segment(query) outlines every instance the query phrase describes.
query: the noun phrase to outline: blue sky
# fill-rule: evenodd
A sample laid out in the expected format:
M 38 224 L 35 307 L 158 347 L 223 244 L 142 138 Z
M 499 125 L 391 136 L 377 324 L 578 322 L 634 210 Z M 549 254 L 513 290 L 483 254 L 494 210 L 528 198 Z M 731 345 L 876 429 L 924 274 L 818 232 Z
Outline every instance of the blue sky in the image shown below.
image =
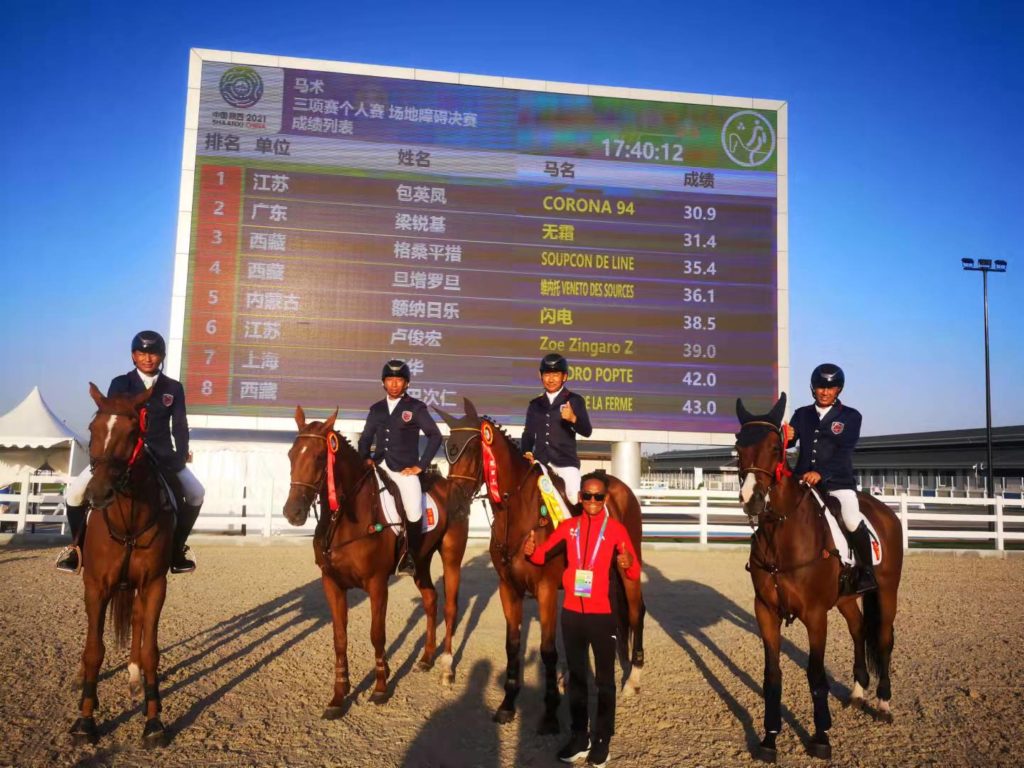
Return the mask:
M 1020 247 L 1024 204 L 1017 164 L 1024 111 L 1024 7 L 1017 3 L 865 3 L 852 5 L 678 2 L 350 3 L 123 3 L 21 2 L 5 2 L 0 57 L 10 101 L 0 132 L 5 182 L 0 188 L 0 262 L 4 297 L 0 320 L 0 414 L 38 385 L 55 411 L 81 432 L 93 411 L 85 387 L 130 369 L 128 342 L 138 328 L 168 331 L 189 48 L 198 47 L 552 80 L 780 99 L 789 101 L 791 398 L 807 401 L 805 378 L 818 361 L 836 361 L 847 371 L 846 401 L 864 412 L 865 434 L 984 426 L 984 379 L 981 275 L 961 272 L 961 257 L 1007 258 L 1010 270 L 989 280 L 994 425 L 1024 424 L 1024 347 L 1018 338 L 1024 330 L 1024 261 Z

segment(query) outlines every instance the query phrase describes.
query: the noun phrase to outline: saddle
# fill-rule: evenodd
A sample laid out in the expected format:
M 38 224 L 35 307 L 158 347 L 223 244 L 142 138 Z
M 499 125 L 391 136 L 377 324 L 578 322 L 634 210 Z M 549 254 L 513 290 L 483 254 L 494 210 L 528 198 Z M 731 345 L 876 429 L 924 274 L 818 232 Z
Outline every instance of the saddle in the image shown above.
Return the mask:
M 841 523 L 841 505 L 838 499 L 828 495 L 823 495 L 811 487 L 811 495 L 820 508 L 828 512 L 823 517 L 828 526 L 837 549 L 833 554 L 839 556 L 841 564 L 839 579 L 841 595 L 856 594 L 855 585 L 857 581 L 858 571 L 863 565 L 859 560 L 856 549 L 852 544 L 850 536 Z M 872 564 L 877 565 L 881 562 L 882 556 L 880 540 L 870 520 L 865 515 L 865 521 L 871 541 Z

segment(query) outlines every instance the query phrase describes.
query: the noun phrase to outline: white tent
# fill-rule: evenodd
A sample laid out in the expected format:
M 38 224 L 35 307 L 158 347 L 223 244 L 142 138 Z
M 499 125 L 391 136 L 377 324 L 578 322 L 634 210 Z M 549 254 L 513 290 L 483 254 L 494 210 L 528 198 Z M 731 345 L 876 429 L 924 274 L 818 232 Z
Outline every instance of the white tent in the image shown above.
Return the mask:
M 57 417 L 43 399 L 36 386 L 22 402 L 0 418 L 0 488 L 20 479 L 25 472 L 48 468 L 62 474 L 77 474 L 87 464 L 88 454 L 76 434 Z

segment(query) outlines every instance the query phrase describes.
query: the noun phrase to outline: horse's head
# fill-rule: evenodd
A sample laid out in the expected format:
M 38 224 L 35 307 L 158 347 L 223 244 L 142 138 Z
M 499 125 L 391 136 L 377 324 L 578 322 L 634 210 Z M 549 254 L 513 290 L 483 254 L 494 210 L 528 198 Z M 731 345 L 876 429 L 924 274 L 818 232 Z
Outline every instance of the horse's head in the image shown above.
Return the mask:
M 283 510 L 284 517 L 293 525 L 300 526 L 306 522 L 311 505 L 324 488 L 324 482 L 329 454 L 329 441 L 337 438 L 333 430 L 338 411 L 322 422 L 316 420 L 307 424 L 302 406 L 296 406 L 295 419 L 299 432 L 288 454 L 291 465 L 291 483 L 288 497 Z
M 764 513 L 769 490 L 788 468 L 785 456 L 785 440 L 781 426 L 786 404 L 786 394 L 783 393 L 767 415 L 752 415 L 743 405 L 741 399 L 737 399 L 737 415 L 741 426 L 737 434 L 736 450 L 738 457 L 739 476 L 741 483 L 740 500 L 747 515 L 752 519 L 758 518 Z
M 89 392 L 97 407 L 97 412 L 90 424 L 90 440 L 89 447 L 92 476 L 85 490 L 85 499 L 90 506 L 97 509 L 106 508 L 113 500 L 117 491 L 126 487 L 130 467 L 142 451 L 142 421 L 141 410 L 154 390 L 150 389 L 138 394 L 104 397 L 95 384 L 90 383 Z
M 472 402 L 464 397 L 465 416 L 455 417 L 438 407 L 432 406 L 449 428 L 450 434 L 445 443 L 445 452 L 449 467 L 449 477 L 455 475 L 468 477 L 472 476 L 482 480 L 480 470 L 482 464 L 479 444 L 481 420 Z M 467 450 L 471 444 L 476 447 Z

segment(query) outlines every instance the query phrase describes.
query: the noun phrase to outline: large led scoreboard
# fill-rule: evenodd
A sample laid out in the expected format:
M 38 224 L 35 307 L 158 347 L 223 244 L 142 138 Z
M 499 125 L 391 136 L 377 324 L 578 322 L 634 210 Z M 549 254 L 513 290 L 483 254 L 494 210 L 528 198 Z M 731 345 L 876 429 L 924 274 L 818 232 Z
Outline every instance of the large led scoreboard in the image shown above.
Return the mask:
M 786 104 L 776 101 L 556 83 L 245 54 L 193 50 L 190 70 L 169 367 L 184 383 L 194 426 L 284 428 L 297 403 L 319 414 L 339 406 L 345 429 L 359 429 L 369 404 L 382 396 L 379 375 L 384 360 L 401 357 L 413 368 L 411 393 L 429 403 L 460 412 L 463 395 L 505 424 L 521 424 L 528 400 L 540 391 L 536 364 L 548 352 L 560 352 L 571 361 L 570 387 L 585 396 L 597 438 L 657 442 L 728 442 L 735 429 L 734 398 L 767 403 L 788 379 L 786 254 Z

